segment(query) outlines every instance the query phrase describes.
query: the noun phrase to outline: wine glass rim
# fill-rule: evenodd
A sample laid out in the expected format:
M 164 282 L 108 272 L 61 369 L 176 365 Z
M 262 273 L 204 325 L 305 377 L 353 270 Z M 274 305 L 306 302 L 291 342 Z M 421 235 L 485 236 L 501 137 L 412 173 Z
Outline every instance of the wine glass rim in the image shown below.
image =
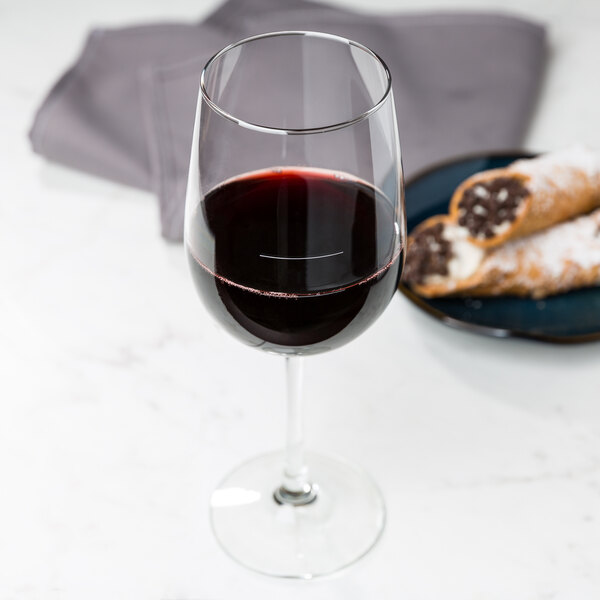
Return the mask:
M 285 30 L 254 35 L 230 44 L 219 51 L 208 60 L 202 71 L 200 79 L 200 92 L 205 102 L 219 115 L 241 126 L 255 131 L 283 135 L 298 135 L 330 132 L 354 125 L 366 119 L 378 110 L 385 102 L 390 95 L 392 87 L 392 80 L 390 71 L 384 60 L 374 51 L 362 44 L 338 35 L 315 31 L 293 30 Z M 386 88 L 381 98 L 376 102 L 369 109 L 350 119 L 324 126 L 309 128 L 285 128 L 262 125 L 244 120 L 231 114 L 218 105 L 210 96 L 205 85 L 207 72 L 214 63 L 231 50 L 247 43 L 262 39 L 282 36 L 297 36 L 316 37 L 347 44 L 363 50 L 373 58 L 382 66 L 386 79 Z

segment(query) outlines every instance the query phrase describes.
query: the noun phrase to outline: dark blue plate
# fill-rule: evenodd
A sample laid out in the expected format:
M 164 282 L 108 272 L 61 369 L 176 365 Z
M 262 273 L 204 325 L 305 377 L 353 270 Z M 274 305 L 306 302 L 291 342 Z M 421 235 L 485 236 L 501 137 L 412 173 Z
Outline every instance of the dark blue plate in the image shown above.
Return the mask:
M 420 297 L 401 283 L 399 289 L 410 300 L 426 312 L 451 326 L 495 337 L 522 337 L 557 343 L 576 343 L 600 339 L 600 287 L 578 290 L 540 300 L 535 300 L 512 297 L 482 298 L 451 298 L 429 299 Z M 533 156 L 522 152 L 514 152 L 506 154 L 487 154 L 459 159 L 433 167 L 412 178 L 406 185 L 407 224 L 409 233 L 418 224 L 432 215 L 447 213 L 451 195 L 460 182 L 476 172 L 505 166 L 519 158 Z

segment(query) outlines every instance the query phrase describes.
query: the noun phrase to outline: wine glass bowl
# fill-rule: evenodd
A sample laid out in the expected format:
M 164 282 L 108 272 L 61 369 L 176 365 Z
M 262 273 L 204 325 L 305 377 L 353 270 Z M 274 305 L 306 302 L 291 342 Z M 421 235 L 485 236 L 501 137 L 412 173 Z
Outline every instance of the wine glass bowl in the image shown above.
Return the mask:
M 333 572 L 359 559 L 375 542 L 382 530 L 385 512 L 379 490 L 362 470 L 337 460 L 303 453 L 301 406 L 301 356 L 331 350 L 357 337 L 377 319 L 395 292 L 403 263 L 405 228 L 400 153 L 389 70 L 370 49 L 340 37 L 314 32 L 278 32 L 249 38 L 225 48 L 208 62 L 202 74 L 191 156 L 186 205 L 185 243 L 194 284 L 210 314 L 240 341 L 260 349 L 286 356 L 288 375 L 288 427 L 286 452 L 257 458 L 238 468 L 216 489 L 211 501 L 213 530 L 224 549 L 239 562 L 260 572 L 289 577 L 312 577 Z
M 394 211 L 384 195 L 373 187 L 344 173 L 299 167 L 280 167 L 245 174 L 210 191 L 204 199 L 203 210 L 192 217 L 191 225 L 195 233 L 214 237 L 214 248 L 208 256 L 213 262 L 209 267 L 192 245 L 187 244 L 194 283 L 215 317 L 242 341 L 266 350 L 287 354 L 310 354 L 332 349 L 354 338 L 371 324 L 387 305 L 396 287 L 400 265 L 400 249 L 394 225 Z

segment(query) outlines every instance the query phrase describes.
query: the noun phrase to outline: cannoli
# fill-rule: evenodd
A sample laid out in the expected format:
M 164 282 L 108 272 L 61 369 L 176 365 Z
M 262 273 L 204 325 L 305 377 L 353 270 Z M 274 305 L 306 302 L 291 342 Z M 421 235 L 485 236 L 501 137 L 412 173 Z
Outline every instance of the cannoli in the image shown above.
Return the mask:
M 574 147 L 569 149 L 547 154 L 536 158 L 519 160 L 504 168 L 485 171 L 471 176 L 458 187 L 452 196 L 449 212 L 455 222 L 466 229 L 468 238 L 477 245 L 486 248 L 497 246 L 507 241 L 528 235 L 600 207 L 600 156 L 582 147 Z
M 404 280 L 420 295 L 428 297 L 451 295 L 485 296 L 512 295 L 540 298 L 578 288 L 600 284 L 600 208 L 592 213 L 520 239 L 509 242 L 500 247 L 484 249 L 468 240 L 464 229 L 447 216 L 432 217 L 418 226 L 409 238 Z

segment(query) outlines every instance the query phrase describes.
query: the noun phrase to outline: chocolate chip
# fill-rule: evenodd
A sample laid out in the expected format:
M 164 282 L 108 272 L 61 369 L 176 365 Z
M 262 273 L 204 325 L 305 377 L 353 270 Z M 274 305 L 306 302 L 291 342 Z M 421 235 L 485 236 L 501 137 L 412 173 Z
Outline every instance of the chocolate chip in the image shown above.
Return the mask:
M 508 177 L 499 177 L 489 181 L 476 184 L 466 189 L 459 203 L 459 224 L 467 228 L 472 236 L 489 239 L 495 235 L 494 228 L 506 222 L 513 222 L 516 218 L 520 204 L 530 193 L 519 180 Z
M 439 275 L 444 276 L 448 275 L 448 262 L 453 256 L 450 242 L 443 237 L 444 229 L 444 223 L 439 223 L 427 228 L 412 236 L 408 250 L 406 263 L 403 275 L 403 280 L 410 284 L 422 284 L 429 275 Z

